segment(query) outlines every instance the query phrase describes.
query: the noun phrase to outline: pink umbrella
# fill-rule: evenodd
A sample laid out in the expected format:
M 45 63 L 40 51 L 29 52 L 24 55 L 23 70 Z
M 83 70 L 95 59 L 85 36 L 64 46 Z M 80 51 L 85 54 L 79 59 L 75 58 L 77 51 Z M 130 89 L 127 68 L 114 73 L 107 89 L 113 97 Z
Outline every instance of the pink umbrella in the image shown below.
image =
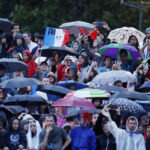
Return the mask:
M 51 105 L 53 106 L 58 107 L 81 107 L 93 109 L 96 109 L 94 105 L 90 102 L 89 102 L 84 99 L 72 96 L 73 97 L 68 97 L 59 99 L 55 102 Z

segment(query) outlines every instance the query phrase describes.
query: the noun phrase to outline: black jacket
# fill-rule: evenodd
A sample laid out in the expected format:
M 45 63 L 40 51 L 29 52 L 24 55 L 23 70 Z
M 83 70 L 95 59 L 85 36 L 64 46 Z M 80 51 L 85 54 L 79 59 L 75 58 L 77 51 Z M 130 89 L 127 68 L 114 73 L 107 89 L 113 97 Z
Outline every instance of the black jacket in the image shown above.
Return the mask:
M 107 135 L 103 133 L 99 135 L 98 134 L 96 141 L 97 146 L 97 150 L 106 150 L 106 146 L 107 148 L 107 150 L 116 150 L 116 146 L 115 139 L 112 134 Z

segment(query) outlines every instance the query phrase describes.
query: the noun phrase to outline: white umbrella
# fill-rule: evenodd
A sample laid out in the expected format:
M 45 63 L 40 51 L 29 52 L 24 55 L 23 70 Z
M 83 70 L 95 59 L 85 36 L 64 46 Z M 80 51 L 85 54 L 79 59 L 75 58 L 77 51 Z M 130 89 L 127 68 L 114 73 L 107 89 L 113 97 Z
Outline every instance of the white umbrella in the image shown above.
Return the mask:
M 80 31 L 79 32 L 78 27 L 81 27 L 83 30 L 88 31 L 95 29 L 95 28 L 91 23 L 80 21 L 72 21 L 74 22 L 63 23 L 62 26 L 61 24 L 59 28 L 67 30 L 71 31 L 70 32 L 70 34 L 74 34 L 77 35 Z
M 118 43 L 122 43 L 127 44 L 128 42 L 129 37 L 132 35 L 136 36 L 138 40 L 139 44 L 141 41 L 142 43 L 145 37 L 145 34 L 138 30 L 132 27 L 121 27 L 123 28 L 118 28 L 114 30 L 113 30 L 109 33 L 108 38 L 112 40 L 110 41 L 114 41 Z
M 119 70 L 115 70 L 111 71 L 100 73 L 92 80 L 92 84 L 93 83 L 98 86 L 107 85 L 111 85 L 109 84 L 113 85 L 115 81 L 120 80 L 123 82 L 133 83 L 136 82 L 136 77 L 131 73 L 127 71 Z

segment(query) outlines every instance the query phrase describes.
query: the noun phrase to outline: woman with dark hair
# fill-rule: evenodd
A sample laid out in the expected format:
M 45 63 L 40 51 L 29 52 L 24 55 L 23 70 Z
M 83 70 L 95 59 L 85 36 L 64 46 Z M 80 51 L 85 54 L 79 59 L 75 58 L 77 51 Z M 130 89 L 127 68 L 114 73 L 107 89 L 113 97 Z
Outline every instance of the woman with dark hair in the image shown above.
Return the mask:
M 20 130 L 20 122 L 18 118 L 17 117 L 13 117 L 10 121 L 6 134 L 6 136 L 5 145 L 3 149 L 7 149 L 12 150 L 22 149 L 26 148 L 26 142 L 27 144 L 26 137 L 26 136 L 24 132 Z
M 134 46 L 139 52 L 139 43 L 137 37 L 135 35 L 131 35 L 128 40 L 128 43 L 132 45 L 130 46 Z
M 7 53 L 11 58 L 13 54 L 16 53 L 23 53 L 25 49 L 26 51 L 27 47 L 24 40 L 23 35 L 20 33 L 19 32 L 16 36 L 14 43 L 14 46 L 10 48 L 7 52 Z
M 81 72 L 81 82 L 83 83 L 85 79 L 87 72 L 88 71 L 90 66 L 89 65 L 88 57 L 82 54 L 80 54 L 79 58 L 78 56 L 79 63 L 78 67 L 80 72 Z

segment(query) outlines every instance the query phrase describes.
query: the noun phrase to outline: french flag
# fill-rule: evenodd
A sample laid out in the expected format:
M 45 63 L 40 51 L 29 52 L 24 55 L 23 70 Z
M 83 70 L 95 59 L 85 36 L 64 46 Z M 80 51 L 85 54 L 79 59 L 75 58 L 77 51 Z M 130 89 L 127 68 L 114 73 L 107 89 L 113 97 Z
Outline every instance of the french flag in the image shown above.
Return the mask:
M 46 27 L 46 29 L 43 42 L 43 46 L 54 47 L 61 47 L 65 45 L 65 44 L 69 42 L 69 31 L 61 29 L 54 28 L 48 27 Z

